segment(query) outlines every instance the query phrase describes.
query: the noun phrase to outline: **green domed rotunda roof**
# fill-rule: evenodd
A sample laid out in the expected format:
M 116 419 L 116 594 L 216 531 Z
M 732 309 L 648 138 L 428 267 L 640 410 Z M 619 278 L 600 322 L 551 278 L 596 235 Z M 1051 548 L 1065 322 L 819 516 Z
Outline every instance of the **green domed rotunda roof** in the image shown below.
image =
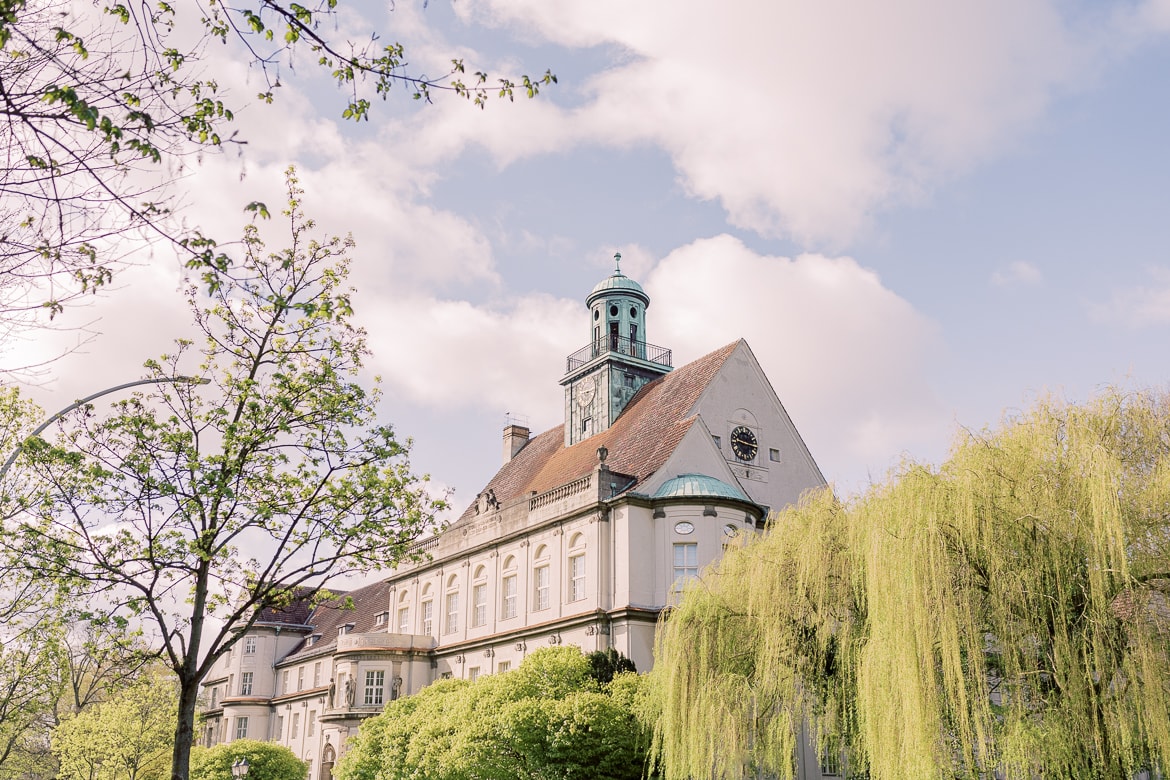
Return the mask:
M 595 299 L 614 291 L 619 291 L 641 299 L 644 304 L 648 306 L 649 298 L 639 283 L 619 272 L 615 272 L 612 276 L 608 277 L 597 284 L 586 299 L 586 306 L 590 306 Z
M 699 474 L 683 474 L 666 481 L 655 493 L 653 498 L 680 498 L 684 497 L 723 498 L 745 501 L 751 501 L 741 489 L 715 478 Z
M 639 298 L 645 306 L 649 306 L 649 298 L 639 283 L 624 275 L 620 270 L 620 253 L 616 253 L 615 260 L 617 266 L 613 274 L 597 284 L 586 299 L 586 307 L 590 307 L 595 300 L 612 292 L 619 292 Z

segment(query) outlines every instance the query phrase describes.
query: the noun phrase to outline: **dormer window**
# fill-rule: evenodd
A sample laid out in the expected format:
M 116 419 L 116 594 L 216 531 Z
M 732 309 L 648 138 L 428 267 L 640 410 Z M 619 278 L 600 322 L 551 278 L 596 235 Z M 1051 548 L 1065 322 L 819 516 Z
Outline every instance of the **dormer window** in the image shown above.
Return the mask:
M 321 638 L 321 634 L 311 634 L 306 640 L 306 647 L 311 647 L 317 643 Z
M 346 635 L 351 632 L 355 624 L 351 623 L 348 623 L 338 628 L 338 636 Z
M 378 613 L 375 618 L 375 626 L 380 627 L 386 625 L 388 619 L 389 611 L 383 611 L 385 612 Z

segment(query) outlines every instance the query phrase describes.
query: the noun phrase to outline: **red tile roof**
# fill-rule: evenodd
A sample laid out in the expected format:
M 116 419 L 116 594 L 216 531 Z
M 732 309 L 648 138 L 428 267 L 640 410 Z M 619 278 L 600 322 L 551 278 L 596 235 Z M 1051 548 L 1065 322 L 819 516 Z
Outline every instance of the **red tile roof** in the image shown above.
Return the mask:
M 363 633 L 386 629 L 387 626 L 376 626 L 376 616 L 389 611 L 389 582 L 384 580 L 352 591 L 338 594 L 337 598 L 318 604 L 305 622 L 315 627 L 313 634 L 320 634 L 321 638 L 309 647 L 303 641 L 281 662 L 293 659 L 310 650 L 315 654 L 336 645 L 339 628 L 350 623 L 354 624 L 351 633 Z
M 563 426 L 558 426 L 535 437 L 493 477 L 483 490 L 492 490 L 501 505 L 534 491 L 542 492 L 586 475 L 597 466 L 597 449 L 605 445 L 609 453 L 606 464 L 612 471 L 634 477 L 636 485 L 651 476 L 668 458 L 695 420 L 692 410 L 702 394 L 739 342 L 737 341 L 673 371 L 642 387 L 610 428 L 570 447 L 564 447 Z M 475 516 L 475 502 L 460 516 L 460 522 Z

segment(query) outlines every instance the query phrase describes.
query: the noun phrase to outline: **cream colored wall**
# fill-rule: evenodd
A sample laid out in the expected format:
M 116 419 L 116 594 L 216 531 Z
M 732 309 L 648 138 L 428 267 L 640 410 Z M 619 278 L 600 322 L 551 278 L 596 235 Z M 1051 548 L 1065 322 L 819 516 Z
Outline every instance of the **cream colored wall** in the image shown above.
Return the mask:
M 824 479 L 774 390 L 746 343 L 741 342 L 728 358 L 693 410 L 700 415 L 712 434 L 721 437 L 724 456 L 744 489 L 753 500 L 776 510 L 797 502 L 804 491 L 824 484 Z M 736 462 L 731 452 L 729 439 L 731 430 L 742 423 L 756 431 L 759 449 L 754 463 L 744 464 Z M 773 447 L 781 453 L 779 462 L 769 461 L 769 451 Z

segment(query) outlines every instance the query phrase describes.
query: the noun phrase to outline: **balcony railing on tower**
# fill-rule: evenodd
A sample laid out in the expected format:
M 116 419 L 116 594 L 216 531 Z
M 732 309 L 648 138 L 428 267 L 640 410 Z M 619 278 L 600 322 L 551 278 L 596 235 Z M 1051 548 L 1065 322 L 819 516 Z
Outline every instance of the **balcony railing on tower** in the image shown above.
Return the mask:
M 670 368 L 672 364 L 672 354 L 670 349 L 611 334 L 605 338 L 599 339 L 573 353 L 567 357 L 567 372 L 571 372 L 605 353 L 616 353 L 633 357 Z

